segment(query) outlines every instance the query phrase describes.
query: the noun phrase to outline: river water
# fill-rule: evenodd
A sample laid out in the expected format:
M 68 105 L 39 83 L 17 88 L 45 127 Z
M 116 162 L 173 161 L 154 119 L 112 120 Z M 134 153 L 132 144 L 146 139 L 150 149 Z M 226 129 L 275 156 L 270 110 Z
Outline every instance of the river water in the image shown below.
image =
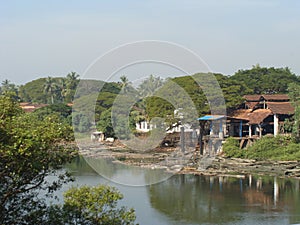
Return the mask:
M 248 176 L 244 178 L 220 177 L 199 176 L 191 175 L 175 175 L 164 181 L 156 184 L 141 186 L 131 186 L 114 183 L 104 178 L 94 171 L 87 163 L 84 158 L 80 158 L 71 164 L 66 166 L 67 169 L 72 171 L 76 181 L 65 186 L 57 193 L 61 200 L 63 191 L 72 186 L 91 185 L 106 184 L 114 186 L 120 190 L 124 197 L 120 204 L 132 207 L 136 210 L 137 222 L 142 225 L 209 224 L 281 224 L 300 224 L 300 201 L 299 180 L 295 179 L 283 179 L 275 177 Z M 129 167 L 126 179 L 135 179 L 135 175 L 129 171 Z

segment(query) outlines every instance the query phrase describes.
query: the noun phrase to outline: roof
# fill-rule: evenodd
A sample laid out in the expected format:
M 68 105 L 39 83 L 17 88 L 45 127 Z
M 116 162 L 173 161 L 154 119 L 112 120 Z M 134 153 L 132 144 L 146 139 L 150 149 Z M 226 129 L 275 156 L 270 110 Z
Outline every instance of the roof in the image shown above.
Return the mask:
M 261 95 L 244 95 L 243 98 L 247 100 L 246 101 L 254 102 L 258 102 L 262 96 L 265 100 L 270 101 L 289 101 L 290 98 L 289 97 L 287 94 L 263 94 Z
M 283 100 L 287 101 L 289 100 L 289 96 L 286 94 L 276 94 L 270 95 L 271 94 L 267 95 L 262 95 L 265 100 L 270 101 L 275 101 L 273 100 L 277 101 L 275 100 L 279 101 L 278 100 L 284 101 Z
M 293 114 L 295 110 L 293 106 L 292 106 L 290 102 L 268 102 L 267 105 L 270 110 L 275 114 Z
M 36 103 L 22 102 L 21 104 L 20 102 L 20 107 L 26 112 L 32 112 L 37 109 L 40 108 L 47 106 L 49 104 L 40 104 Z
M 244 95 L 243 98 L 244 98 L 248 101 L 259 101 L 262 95 Z
M 203 121 L 212 120 L 217 120 L 222 119 L 226 117 L 225 115 L 206 115 L 197 119 L 198 120 L 205 120 Z
M 259 124 L 263 122 L 269 115 L 273 115 L 272 111 L 269 109 L 258 109 L 254 111 L 253 111 L 250 109 L 241 109 L 234 111 L 234 112 L 231 117 L 236 119 L 245 120 L 249 121 L 249 124 Z
M 259 103 L 257 102 L 247 102 L 245 103 L 248 107 L 248 108 L 252 109 L 256 108 L 254 107 Z
M 259 124 L 263 122 L 268 116 L 273 115 L 272 111 L 269 109 L 258 109 L 254 111 L 250 114 L 249 119 L 249 124 Z
M 244 120 L 248 120 L 249 122 L 249 115 L 251 114 L 252 110 L 250 109 L 240 109 L 233 111 L 231 115 L 229 116 L 232 118 Z

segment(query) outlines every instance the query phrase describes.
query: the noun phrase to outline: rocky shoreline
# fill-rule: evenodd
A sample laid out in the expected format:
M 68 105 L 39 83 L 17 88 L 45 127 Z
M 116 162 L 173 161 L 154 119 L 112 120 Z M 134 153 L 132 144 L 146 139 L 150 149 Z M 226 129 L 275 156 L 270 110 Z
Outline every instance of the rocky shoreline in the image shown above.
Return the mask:
M 81 148 L 79 152 L 83 157 L 106 158 L 114 159 L 114 163 L 120 163 L 128 165 L 154 169 L 159 168 L 165 169 L 171 173 L 200 175 L 219 176 L 244 177 L 250 174 L 284 177 L 300 178 L 300 161 L 275 161 L 267 160 L 263 161 L 235 158 L 227 158 L 221 155 L 213 157 L 205 156 L 198 156 L 196 152 L 192 151 L 183 153 L 177 148 L 157 148 L 153 150 L 144 152 L 131 150 L 121 145 L 110 145 L 97 143 L 95 144 L 88 144 Z

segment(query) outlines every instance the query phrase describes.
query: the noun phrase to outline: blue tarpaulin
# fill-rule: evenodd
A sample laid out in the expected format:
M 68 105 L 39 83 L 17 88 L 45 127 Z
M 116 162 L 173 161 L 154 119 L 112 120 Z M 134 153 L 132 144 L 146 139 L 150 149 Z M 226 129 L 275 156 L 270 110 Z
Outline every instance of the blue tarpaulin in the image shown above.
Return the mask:
M 201 120 L 205 121 L 212 120 L 218 120 L 223 119 L 226 117 L 223 115 L 206 115 L 204 116 L 199 118 L 196 120 Z

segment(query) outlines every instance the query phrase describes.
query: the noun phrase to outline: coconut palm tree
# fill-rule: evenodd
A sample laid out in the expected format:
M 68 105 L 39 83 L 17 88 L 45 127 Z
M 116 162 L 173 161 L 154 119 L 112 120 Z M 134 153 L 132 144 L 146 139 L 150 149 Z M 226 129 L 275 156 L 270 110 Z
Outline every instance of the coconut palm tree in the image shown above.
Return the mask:
M 78 74 L 75 72 L 69 72 L 71 73 L 67 74 L 66 79 L 66 83 L 68 88 L 72 90 L 75 90 L 77 86 L 79 79 L 79 74 Z
M 120 77 L 120 82 L 121 92 L 123 93 L 127 93 L 130 89 L 130 85 L 131 83 L 125 75 L 124 75 Z
M 152 75 L 150 75 L 148 79 L 144 80 L 139 86 L 138 89 L 141 96 L 142 97 L 146 97 L 151 96 L 163 85 L 163 81 L 160 77 L 156 77 Z
M 48 76 L 46 79 L 45 83 L 44 84 L 44 92 L 49 95 L 50 95 L 51 99 L 51 102 L 53 105 L 54 101 L 54 95 L 56 94 L 58 87 L 57 83 L 56 83 L 52 77 Z

